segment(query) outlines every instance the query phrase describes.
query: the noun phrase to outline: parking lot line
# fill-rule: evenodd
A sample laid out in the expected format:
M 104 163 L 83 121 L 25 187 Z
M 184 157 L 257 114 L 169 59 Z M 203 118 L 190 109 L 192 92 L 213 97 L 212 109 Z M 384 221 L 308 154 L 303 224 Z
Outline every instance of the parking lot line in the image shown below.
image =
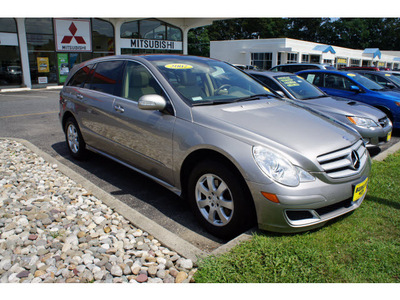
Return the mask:
M 47 114 L 57 113 L 60 111 L 51 111 L 47 112 L 34 113 L 24 114 L 16 115 L 4 116 L 0 116 L 0 119 L 11 118 L 16 117 L 20 117 L 36 115 Z

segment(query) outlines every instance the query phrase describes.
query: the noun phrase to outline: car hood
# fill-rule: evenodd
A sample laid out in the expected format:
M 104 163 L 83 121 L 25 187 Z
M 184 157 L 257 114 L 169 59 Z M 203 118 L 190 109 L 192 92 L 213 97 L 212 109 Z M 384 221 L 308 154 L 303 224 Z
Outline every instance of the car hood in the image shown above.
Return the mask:
M 342 98 L 336 97 L 335 98 L 329 97 L 320 98 L 307 100 L 302 101 L 298 100 L 302 105 L 308 106 L 312 108 L 327 114 L 335 114 L 348 116 L 352 116 L 365 117 L 377 121 L 380 119 L 385 117 L 385 114 L 381 111 L 371 106 L 363 104 L 363 103 Z
M 391 100 L 398 101 L 400 102 L 400 91 L 389 90 L 385 90 L 383 91 L 375 92 L 382 95 Z
M 358 134 L 338 123 L 327 119 L 311 111 L 299 107 L 281 100 L 270 99 L 221 105 L 197 106 L 192 109 L 193 122 L 212 129 L 241 140 L 251 145 L 263 145 L 277 149 L 287 154 L 289 152 L 292 157 L 299 155 L 315 161 L 317 156 L 350 146 L 361 138 Z

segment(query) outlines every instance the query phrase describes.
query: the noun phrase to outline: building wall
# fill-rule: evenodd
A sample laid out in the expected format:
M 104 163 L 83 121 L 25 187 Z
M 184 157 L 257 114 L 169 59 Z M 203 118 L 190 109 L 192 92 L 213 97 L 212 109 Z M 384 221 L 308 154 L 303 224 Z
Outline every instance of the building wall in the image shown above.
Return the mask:
M 376 53 L 371 53 L 365 50 L 352 49 L 303 41 L 293 39 L 281 38 L 279 39 L 262 39 L 240 40 L 218 41 L 211 41 L 210 46 L 210 57 L 227 61 L 233 64 L 239 64 L 250 65 L 254 63 L 252 60 L 252 53 L 272 53 L 272 59 L 271 63 L 272 67 L 278 64 L 282 64 L 290 62 L 304 62 L 301 58 L 306 57 L 315 59 L 319 59 L 319 63 L 323 63 L 330 60 L 334 66 L 349 66 L 357 62 L 359 66 L 366 65 L 372 65 L 389 66 L 393 68 L 400 68 L 400 52 L 392 51 L 380 51 L 377 49 Z M 376 55 L 379 53 L 380 57 Z M 292 61 L 287 60 L 292 59 Z

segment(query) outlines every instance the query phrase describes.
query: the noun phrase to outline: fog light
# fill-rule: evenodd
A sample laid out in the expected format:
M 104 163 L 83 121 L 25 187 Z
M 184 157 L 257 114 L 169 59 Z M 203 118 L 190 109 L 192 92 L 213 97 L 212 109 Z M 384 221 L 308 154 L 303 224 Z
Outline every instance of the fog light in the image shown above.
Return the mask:
M 261 192 L 262 195 L 267 199 L 272 202 L 276 203 L 280 203 L 280 202 L 277 196 L 274 194 L 269 193 L 265 192 Z

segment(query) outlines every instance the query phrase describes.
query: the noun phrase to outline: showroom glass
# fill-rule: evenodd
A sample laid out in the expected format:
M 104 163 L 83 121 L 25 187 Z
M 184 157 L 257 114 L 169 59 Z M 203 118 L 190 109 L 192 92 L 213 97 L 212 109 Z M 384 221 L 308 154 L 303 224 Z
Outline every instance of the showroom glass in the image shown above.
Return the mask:
M 123 23 L 121 26 L 121 38 L 133 38 L 152 39 L 165 40 L 178 41 L 182 41 L 182 33 L 180 29 L 176 27 L 161 21 L 154 19 L 149 19 L 147 20 L 141 20 Z
M 169 82 L 182 96 L 186 100 L 192 105 L 207 104 L 211 101 L 215 103 L 222 102 L 230 102 L 255 95 L 264 94 L 276 97 L 260 84 L 245 73 L 225 63 L 218 61 L 202 60 L 201 58 L 165 59 L 161 56 L 156 56 L 147 58 L 152 63 L 157 66 L 164 76 Z
M 114 42 L 114 27 L 110 22 L 94 18 L 95 19 L 91 19 L 92 23 L 92 29 L 93 51 L 98 54 L 96 56 L 94 53 L 94 57 L 97 57 L 106 55 L 110 55 L 114 54 L 115 49 Z M 102 53 L 104 55 L 98 55 Z
M 298 76 L 275 76 L 275 79 L 279 81 L 295 98 L 301 100 L 312 99 L 323 96 L 325 95 L 321 91 Z
M 22 75 L 20 54 L 18 45 L 4 45 L 4 41 L 2 45 L 0 42 L 0 86 L 11 85 L 16 85 L 21 84 L 22 80 Z M 17 30 L 16 21 L 12 18 L 0 18 L 0 33 L 4 33 L 6 35 L 12 35 L 17 36 Z

